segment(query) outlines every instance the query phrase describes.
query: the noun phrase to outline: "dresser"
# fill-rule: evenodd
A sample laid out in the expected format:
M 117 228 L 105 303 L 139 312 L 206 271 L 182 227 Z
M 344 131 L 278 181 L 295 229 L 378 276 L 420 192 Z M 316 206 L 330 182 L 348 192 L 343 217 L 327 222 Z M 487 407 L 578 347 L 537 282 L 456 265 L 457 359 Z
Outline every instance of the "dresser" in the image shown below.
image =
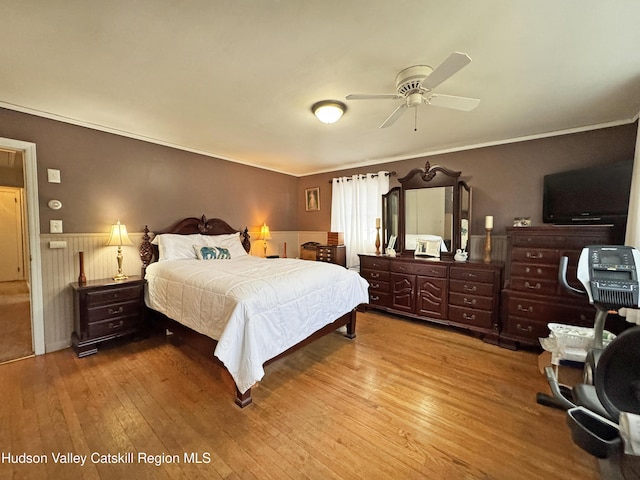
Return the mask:
M 102 342 L 142 331 L 144 327 L 144 287 L 145 281 L 138 275 L 119 282 L 109 279 L 88 281 L 84 284 L 72 283 L 74 310 L 74 330 L 72 334 L 72 346 L 79 357 L 86 356 L 97 352 L 98 346 Z
M 408 257 L 390 257 L 382 255 L 360 254 L 360 275 L 369 282 L 369 307 L 419 320 L 459 327 L 479 333 L 486 342 L 498 343 L 500 326 L 499 322 L 500 302 L 499 298 L 502 276 L 502 265 L 498 263 L 464 262 L 455 262 L 451 260 L 437 260 Z
M 570 285 L 583 290 L 583 286 L 577 279 L 577 264 L 582 248 L 588 245 L 616 244 L 616 234 L 613 228 L 608 226 L 542 226 L 538 227 L 517 227 L 507 228 L 507 261 L 505 271 L 505 282 L 502 294 L 502 329 L 500 335 L 500 344 L 510 348 L 521 346 L 539 346 L 539 338 L 549 336 L 548 323 L 559 323 L 592 327 L 594 322 L 595 310 L 585 297 L 569 294 L 558 282 L 559 261 L 562 256 L 569 257 L 567 279 Z
M 346 267 L 346 249 L 345 245 L 318 245 L 316 248 L 316 261 L 320 261 L 325 262 L 332 263 Z

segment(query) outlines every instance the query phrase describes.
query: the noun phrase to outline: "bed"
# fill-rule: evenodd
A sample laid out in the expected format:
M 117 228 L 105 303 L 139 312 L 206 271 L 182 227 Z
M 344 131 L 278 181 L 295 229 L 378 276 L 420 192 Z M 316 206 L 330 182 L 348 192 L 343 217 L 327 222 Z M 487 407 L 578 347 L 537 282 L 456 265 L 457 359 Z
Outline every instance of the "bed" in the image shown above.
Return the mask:
M 347 338 L 355 339 L 356 307 L 368 301 L 368 283 L 356 273 L 334 264 L 294 259 L 268 259 L 249 255 L 251 245 L 248 230 L 238 231 L 221 219 L 207 219 L 203 216 L 184 219 L 165 231 L 156 233 L 152 241 L 146 227 L 140 251 L 146 283 L 145 302 L 155 318 L 160 319 L 162 328 L 195 347 L 224 366 L 236 385 L 236 404 L 242 408 L 252 403 L 251 388 L 265 376 L 263 366 L 345 325 Z

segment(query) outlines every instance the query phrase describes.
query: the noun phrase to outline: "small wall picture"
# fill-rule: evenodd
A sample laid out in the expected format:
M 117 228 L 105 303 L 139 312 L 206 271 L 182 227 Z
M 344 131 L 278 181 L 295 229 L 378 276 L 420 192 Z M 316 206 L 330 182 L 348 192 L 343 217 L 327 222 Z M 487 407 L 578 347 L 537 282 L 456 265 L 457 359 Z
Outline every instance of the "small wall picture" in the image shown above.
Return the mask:
M 320 211 L 320 206 L 319 187 L 314 187 L 312 188 L 305 189 L 305 193 L 306 211 Z

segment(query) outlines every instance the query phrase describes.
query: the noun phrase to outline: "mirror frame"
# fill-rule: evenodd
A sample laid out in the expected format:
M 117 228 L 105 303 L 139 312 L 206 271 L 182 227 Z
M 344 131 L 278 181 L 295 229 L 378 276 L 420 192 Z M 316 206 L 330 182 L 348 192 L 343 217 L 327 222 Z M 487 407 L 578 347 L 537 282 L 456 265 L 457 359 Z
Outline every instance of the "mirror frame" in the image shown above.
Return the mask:
M 423 168 L 417 168 L 410 171 L 406 176 L 399 178 L 400 188 L 398 239 L 396 245 L 396 251 L 403 254 L 413 254 L 414 250 L 405 250 L 405 191 L 415 189 L 441 187 L 453 187 L 453 235 L 451 247 L 448 252 L 442 252 L 440 257 L 452 258 L 456 251 L 461 246 L 461 230 L 462 208 L 460 200 L 462 188 L 468 192 L 469 204 L 466 209 L 470 227 L 471 221 L 471 188 L 464 182 L 459 180 L 461 171 L 453 171 L 441 166 L 431 166 L 428 160 Z M 385 217 L 382 221 L 388 221 Z

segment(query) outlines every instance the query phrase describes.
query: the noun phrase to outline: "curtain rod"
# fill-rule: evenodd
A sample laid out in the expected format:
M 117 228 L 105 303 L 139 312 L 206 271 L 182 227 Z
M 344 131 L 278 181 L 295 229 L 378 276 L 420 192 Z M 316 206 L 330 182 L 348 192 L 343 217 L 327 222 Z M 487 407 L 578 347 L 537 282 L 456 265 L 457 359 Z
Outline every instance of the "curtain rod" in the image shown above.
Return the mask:
M 393 171 L 385 173 L 386 176 L 394 176 L 396 175 L 396 171 Z M 379 174 L 375 173 L 371 175 L 374 177 L 377 177 L 378 175 Z M 349 176 L 348 178 L 347 176 L 346 181 L 350 181 L 352 180 Z M 329 183 L 331 184 L 333 181 L 333 179 L 328 182 Z M 368 175 L 366 174 L 358 174 L 361 175 Z

